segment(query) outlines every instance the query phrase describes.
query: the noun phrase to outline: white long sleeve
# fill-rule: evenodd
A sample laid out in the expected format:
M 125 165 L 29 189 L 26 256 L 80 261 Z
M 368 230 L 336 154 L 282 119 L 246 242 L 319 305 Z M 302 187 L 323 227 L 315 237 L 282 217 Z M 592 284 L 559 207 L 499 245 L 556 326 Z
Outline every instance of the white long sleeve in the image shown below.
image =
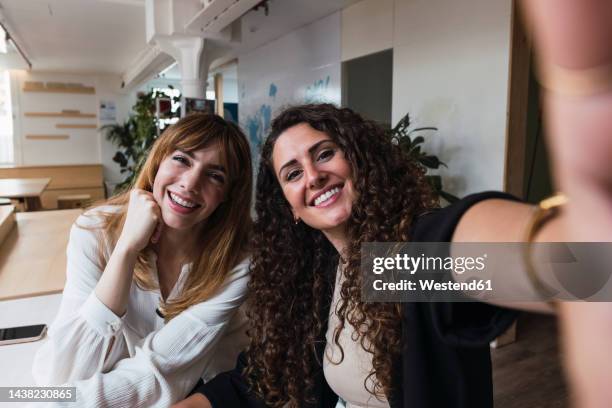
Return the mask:
M 33 370 L 34 377 L 39 385 L 69 385 L 77 387 L 77 407 L 165 407 L 183 398 L 195 384 L 200 376 L 207 379 L 230 367 L 228 363 L 233 361 L 244 344 L 243 321 L 237 311 L 244 299 L 248 280 L 248 262 L 244 262 L 234 268 L 223 287 L 215 297 L 189 308 L 166 324 L 154 313 L 159 301 L 159 291 L 145 291 L 132 284 L 126 315 L 118 317 L 94 296 L 94 289 L 103 270 L 104 258 L 108 259 L 109 254 L 99 255 L 99 232 L 73 226 L 67 252 L 67 281 L 58 315 L 50 328 L 47 339 L 36 355 Z M 77 220 L 78 225 L 93 226 L 92 217 L 82 217 Z M 185 266 L 175 290 L 179 288 L 190 268 Z M 72 407 L 75 403 L 65 403 Z

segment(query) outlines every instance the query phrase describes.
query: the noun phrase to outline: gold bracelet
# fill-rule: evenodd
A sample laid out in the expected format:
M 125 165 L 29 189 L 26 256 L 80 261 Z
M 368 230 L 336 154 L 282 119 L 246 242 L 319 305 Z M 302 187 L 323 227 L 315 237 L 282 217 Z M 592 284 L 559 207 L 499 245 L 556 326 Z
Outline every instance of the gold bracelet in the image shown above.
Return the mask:
M 527 233 L 525 239 L 526 244 L 524 254 L 524 262 L 528 278 L 536 291 L 554 307 L 556 307 L 553 297 L 556 292 L 543 282 L 539 277 L 533 263 L 533 246 L 534 240 L 537 234 L 545 224 L 559 214 L 562 206 L 568 202 L 567 198 L 564 194 L 558 193 L 548 198 L 542 200 L 536 208 L 533 214 L 527 229 Z

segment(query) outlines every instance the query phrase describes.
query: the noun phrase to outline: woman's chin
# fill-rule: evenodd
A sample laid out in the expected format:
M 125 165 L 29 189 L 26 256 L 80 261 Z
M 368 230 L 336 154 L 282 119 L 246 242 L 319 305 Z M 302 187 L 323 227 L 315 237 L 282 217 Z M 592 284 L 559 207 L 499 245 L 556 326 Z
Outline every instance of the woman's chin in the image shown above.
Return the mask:
M 187 230 L 193 227 L 193 223 L 186 220 L 183 217 L 172 214 L 163 214 L 162 219 L 163 217 L 164 227 L 169 228 L 176 230 Z
M 318 226 L 312 227 L 324 232 L 327 231 L 337 231 L 346 229 L 348 218 L 350 217 L 338 217 L 319 224 Z

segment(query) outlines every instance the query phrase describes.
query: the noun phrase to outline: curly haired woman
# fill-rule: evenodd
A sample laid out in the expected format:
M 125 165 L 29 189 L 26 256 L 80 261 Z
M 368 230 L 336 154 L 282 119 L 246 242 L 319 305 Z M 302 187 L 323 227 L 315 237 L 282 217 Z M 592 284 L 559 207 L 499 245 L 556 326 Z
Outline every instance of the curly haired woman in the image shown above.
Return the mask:
M 298 406 L 333 407 L 340 396 L 350 405 L 416 408 L 447 407 L 492 407 L 489 357 L 486 342 L 507 325 L 513 313 L 483 304 L 369 304 L 359 302 L 357 263 L 360 242 L 390 240 L 523 241 L 530 208 L 497 193 L 471 196 L 445 209 L 429 211 L 433 200 L 417 169 L 397 159 L 400 153 L 383 139 L 379 130 L 348 111 L 327 106 L 289 109 L 274 122 L 272 135 L 265 146 L 258 180 L 256 242 L 251 299 L 251 345 L 234 371 L 222 374 L 198 388 L 196 393 L 176 407 Z M 539 0 L 522 2 L 534 33 L 545 90 L 544 94 L 556 185 L 571 198 L 560 216 L 545 224 L 534 239 L 549 242 L 562 238 L 612 242 L 612 121 L 612 42 L 612 2 Z M 609 345 L 612 338 L 612 309 L 607 302 L 568 302 L 559 304 L 569 375 L 577 407 L 611 407 L 612 397 Z
M 155 143 L 132 189 L 113 198 L 80 216 L 71 231 L 67 252 L 67 280 L 59 313 L 49 331 L 49 338 L 37 353 L 32 373 L 40 385 L 69 384 L 76 387 L 78 405 L 92 407 L 166 407 L 184 397 L 200 378 L 209 379 L 229 368 L 244 345 L 244 328 L 238 310 L 245 297 L 248 279 L 248 239 L 251 231 L 250 202 L 252 191 L 252 172 L 248 142 L 238 127 L 215 115 L 193 114 L 182 119 L 165 131 Z
M 482 303 L 369 303 L 361 301 L 360 244 L 367 242 L 421 241 L 432 242 L 466 241 L 520 241 L 533 208 L 502 193 L 474 194 L 444 209 L 436 209 L 436 201 L 419 165 L 407 158 L 380 127 L 348 109 L 322 104 L 288 108 L 273 121 L 271 133 L 263 147 L 257 182 L 253 258 L 248 311 L 251 322 L 250 346 L 234 371 L 220 375 L 197 389 L 198 393 L 181 403 L 185 406 L 237 407 L 242 406 L 301 406 L 334 407 L 339 397 L 352 407 L 492 407 L 492 388 L 489 342 L 504 331 L 514 319 L 515 312 Z M 557 225 L 551 222 L 542 232 L 540 239 L 548 239 Z

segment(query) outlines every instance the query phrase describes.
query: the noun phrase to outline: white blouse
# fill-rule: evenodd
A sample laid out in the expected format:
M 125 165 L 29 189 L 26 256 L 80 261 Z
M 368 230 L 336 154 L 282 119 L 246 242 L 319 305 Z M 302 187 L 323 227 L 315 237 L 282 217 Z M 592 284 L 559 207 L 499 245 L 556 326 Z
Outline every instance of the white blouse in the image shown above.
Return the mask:
M 100 238 L 108 240 L 100 229 L 84 229 L 77 226 L 95 227 L 100 222 L 100 217 L 80 216 L 71 230 L 67 251 L 67 279 L 59 312 L 48 333 L 48 337 L 35 356 L 33 374 L 37 383 L 42 386 L 61 385 L 76 386 L 77 406 L 82 407 L 166 407 L 186 396 L 200 377 L 207 381 L 219 373 L 233 368 L 238 354 L 246 345 L 246 319 L 239 309 L 246 295 L 248 276 L 248 260 L 244 260 L 232 270 L 219 293 L 209 300 L 192 306 L 165 324 L 163 319 L 156 314 L 161 295 L 159 290 L 144 290 L 132 283 L 126 313 L 121 317 L 117 316 L 96 297 L 94 289 L 104 269 L 105 261 L 101 262 L 98 252 Z M 179 278 L 168 298 L 173 299 L 179 294 L 190 271 L 190 265 L 183 265 Z M 115 211 L 116 207 L 99 207 L 104 211 Z M 110 250 L 103 255 L 107 261 L 110 256 Z M 64 404 L 73 408 L 74 402 Z M 153 257 L 151 265 L 157 265 Z M 151 250 L 149 256 L 156 257 Z

